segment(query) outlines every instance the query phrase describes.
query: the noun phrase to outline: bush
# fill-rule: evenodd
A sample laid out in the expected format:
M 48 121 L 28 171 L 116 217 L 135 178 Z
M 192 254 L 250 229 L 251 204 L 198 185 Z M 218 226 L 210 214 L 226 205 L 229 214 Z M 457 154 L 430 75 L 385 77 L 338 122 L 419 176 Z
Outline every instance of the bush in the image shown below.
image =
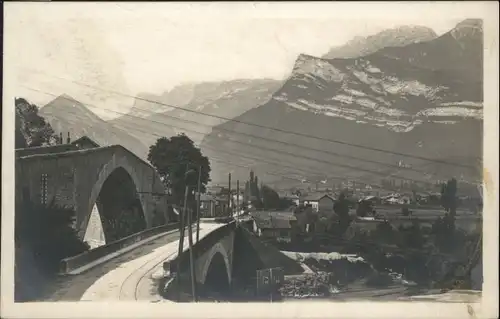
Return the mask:
M 404 216 L 408 216 L 410 215 L 410 211 L 408 207 L 403 207 L 402 210 L 402 215 Z
M 62 259 L 80 254 L 89 249 L 88 244 L 83 242 L 78 236 L 73 226 L 76 214 L 73 208 L 57 205 L 53 201 L 47 205 L 37 204 L 26 202 L 21 205 L 20 209 L 16 209 L 16 218 L 15 233 L 16 241 L 27 244 L 31 248 L 35 255 L 37 265 L 43 271 L 49 273 L 55 273 L 58 271 L 59 263 Z
M 380 288 L 389 286 L 393 284 L 393 280 L 391 276 L 389 274 L 376 272 L 367 278 L 366 285 L 369 287 L 375 287 Z

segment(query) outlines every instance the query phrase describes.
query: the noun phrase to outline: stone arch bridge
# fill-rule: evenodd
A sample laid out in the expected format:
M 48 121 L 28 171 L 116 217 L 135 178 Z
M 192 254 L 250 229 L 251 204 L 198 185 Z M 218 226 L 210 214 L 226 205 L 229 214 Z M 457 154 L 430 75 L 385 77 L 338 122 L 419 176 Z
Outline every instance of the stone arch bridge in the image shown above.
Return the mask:
M 279 267 L 284 269 L 285 274 L 297 274 L 303 272 L 303 268 L 295 261 L 283 254 L 276 248 L 262 242 L 251 233 L 252 221 L 235 222 L 234 220 L 212 231 L 193 245 L 193 254 L 195 279 L 198 287 L 198 293 L 202 295 L 215 292 L 219 296 L 223 295 L 230 296 L 235 280 L 240 284 L 255 281 L 256 271 L 258 269 Z M 164 264 L 164 269 L 176 274 L 173 280 L 166 285 L 163 296 L 173 300 L 177 299 L 180 283 L 180 290 L 188 294 L 190 293 L 190 252 L 187 250 L 175 259 Z
M 47 203 L 53 200 L 56 204 L 72 207 L 76 212 L 76 228 L 80 237 L 84 237 L 93 207 L 97 206 L 102 223 L 106 242 L 110 242 L 151 227 L 156 223 L 155 217 L 160 218 L 162 224 L 168 222 L 167 207 L 167 200 L 164 188 L 158 174 L 152 166 L 125 148 L 119 145 L 39 154 L 21 153 L 16 158 L 16 204 L 29 201 L 36 203 Z

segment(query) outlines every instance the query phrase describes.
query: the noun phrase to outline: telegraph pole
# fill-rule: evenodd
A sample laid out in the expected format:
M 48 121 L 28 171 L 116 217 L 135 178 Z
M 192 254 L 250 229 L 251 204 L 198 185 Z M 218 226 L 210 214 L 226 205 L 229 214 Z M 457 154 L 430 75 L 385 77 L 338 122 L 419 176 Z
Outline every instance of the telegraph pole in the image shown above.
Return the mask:
M 202 168 L 200 165 L 199 170 L 198 178 L 197 193 L 197 227 L 196 238 L 196 242 L 197 244 L 199 240 L 200 224 L 200 217 L 201 219 L 200 212 L 200 208 L 201 202 L 200 198 L 201 186 L 201 172 Z
M 185 228 L 184 221 L 184 216 L 186 215 L 187 199 L 188 195 L 189 187 L 187 184 L 185 188 L 184 200 L 184 204 L 182 209 L 180 209 L 179 214 L 180 234 L 178 250 L 177 263 L 177 279 L 178 297 L 179 301 L 180 299 L 180 293 L 181 285 L 180 281 L 181 265 L 181 257 L 183 252 Z M 189 227 L 192 225 L 188 225 Z
M 186 176 L 190 173 L 189 168 L 189 162 L 186 165 L 186 170 L 184 175 L 185 183 L 186 183 L 184 197 L 184 203 L 182 208 L 179 213 L 180 227 L 180 234 L 178 252 L 177 261 L 177 267 L 178 295 L 178 299 L 180 299 L 180 290 L 181 286 L 180 284 L 181 262 L 184 245 L 185 227 L 185 218 L 187 207 L 187 200 L 189 191 L 189 187 Z M 191 225 L 187 225 L 190 227 L 191 229 Z
M 231 173 L 229 173 L 228 177 L 229 181 L 228 192 L 228 205 L 229 217 L 232 217 L 231 202 Z
M 240 190 L 239 185 L 239 180 L 237 180 L 237 185 L 236 183 L 237 192 L 236 190 L 237 195 L 235 196 L 237 196 L 236 203 L 237 215 L 237 219 L 239 222 L 239 217 L 241 210 L 240 208 L 239 197 Z
M 188 222 L 188 238 L 189 248 L 190 266 L 190 270 L 191 286 L 193 301 L 197 302 L 196 289 L 196 280 L 194 268 L 194 263 L 193 244 L 192 223 L 192 212 L 188 210 L 187 214 Z

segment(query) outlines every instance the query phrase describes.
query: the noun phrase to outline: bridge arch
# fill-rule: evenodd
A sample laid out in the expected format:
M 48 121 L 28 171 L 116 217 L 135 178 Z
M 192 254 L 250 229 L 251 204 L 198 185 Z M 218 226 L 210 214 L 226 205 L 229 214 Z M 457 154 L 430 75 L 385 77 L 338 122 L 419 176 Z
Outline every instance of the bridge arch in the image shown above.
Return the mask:
M 212 248 L 208 256 L 205 260 L 202 270 L 201 283 L 211 291 L 224 294 L 229 292 L 231 281 L 231 267 L 228 253 L 222 244 L 218 241 Z
M 84 232 L 87 229 L 94 204 L 98 209 L 106 243 L 114 241 L 134 233 L 142 230 L 146 228 L 147 224 L 145 203 L 141 199 L 139 195 L 140 184 L 141 180 L 131 164 L 125 159 L 117 160 L 114 156 L 111 160 L 104 164 L 99 172 L 96 182 L 93 184 L 88 201 L 88 210 L 86 213 L 84 224 L 82 228 Z

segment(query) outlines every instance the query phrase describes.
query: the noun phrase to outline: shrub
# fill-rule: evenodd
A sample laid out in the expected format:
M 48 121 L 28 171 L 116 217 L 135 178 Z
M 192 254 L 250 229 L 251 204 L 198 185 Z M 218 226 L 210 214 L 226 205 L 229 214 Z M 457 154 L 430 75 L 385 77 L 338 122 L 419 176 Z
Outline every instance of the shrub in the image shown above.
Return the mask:
M 73 208 L 58 205 L 53 201 L 47 205 L 37 204 L 26 202 L 21 205 L 20 209 L 16 209 L 16 223 L 15 228 L 16 241 L 28 244 L 35 254 L 37 266 L 49 273 L 55 273 L 58 269 L 60 260 L 79 254 L 89 249 L 88 244 L 83 242 L 78 236 L 73 226 L 76 214 Z

